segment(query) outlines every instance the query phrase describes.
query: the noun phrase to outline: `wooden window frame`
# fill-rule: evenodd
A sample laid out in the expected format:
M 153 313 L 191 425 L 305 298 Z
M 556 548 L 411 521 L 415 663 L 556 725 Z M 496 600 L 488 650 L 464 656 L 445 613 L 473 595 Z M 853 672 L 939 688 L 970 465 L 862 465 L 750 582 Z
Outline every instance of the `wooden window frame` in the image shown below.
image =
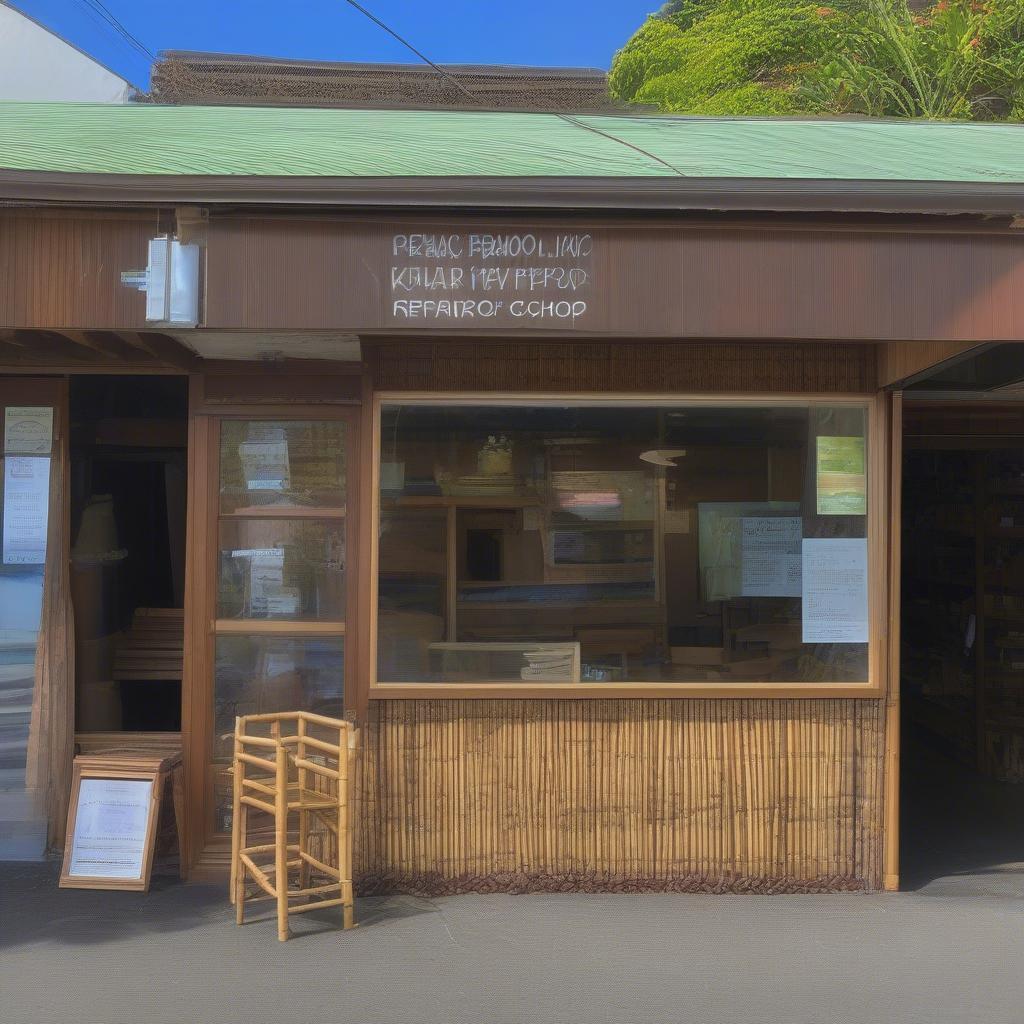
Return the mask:
M 516 393 L 512 394 L 379 391 L 372 396 L 370 466 L 362 469 L 367 485 L 368 520 L 373 534 L 369 538 L 369 579 L 366 586 L 370 649 L 364 663 L 370 699 L 611 699 L 636 698 L 811 699 L 879 698 L 886 694 L 888 667 L 887 647 L 888 583 L 888 478 L 889 426 L 885 393 L 733 394 L 709 395 L 589 393 Z M 868 680 L 864 682 L 699 682 L 671 681 L 522 685 L 504 682 L 398 683 L 377 680 L 380 496 L 381 416 L 384 405 L 471 407 L 480 405 L 517 407 L 532 406 L 730 408 L 844 406 L 864 408 L 868 418 L 868 508 L 867 517 L 869 612 Z

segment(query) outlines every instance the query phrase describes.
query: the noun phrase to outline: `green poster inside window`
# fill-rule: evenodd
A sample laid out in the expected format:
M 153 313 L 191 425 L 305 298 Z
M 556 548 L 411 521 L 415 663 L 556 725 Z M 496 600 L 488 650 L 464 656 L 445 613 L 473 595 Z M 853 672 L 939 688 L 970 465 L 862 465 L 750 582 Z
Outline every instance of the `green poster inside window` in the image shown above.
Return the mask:
M 866 515 L 866 501 L 865 440 L 863 436 L 818 436 L 816 452 L 817 484 L 817 515 Z

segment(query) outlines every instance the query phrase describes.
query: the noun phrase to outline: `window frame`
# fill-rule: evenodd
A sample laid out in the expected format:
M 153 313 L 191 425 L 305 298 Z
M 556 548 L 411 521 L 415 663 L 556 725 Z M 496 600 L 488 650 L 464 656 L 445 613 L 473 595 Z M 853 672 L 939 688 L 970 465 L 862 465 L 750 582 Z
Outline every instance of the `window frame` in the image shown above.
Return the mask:
M 523 393 L 378 391 L 372 396 L 372 452 L 369 476 L 371 541 L 368 595 L 369 655 L 367 669 L 370 699 L 456 700 L 461 699 L 568 699 L 681 698 L 768 699 L 881 698 L 887 690 L 887 627 L 889 546 L 888 485 L 889 427 L 884 393 L 730 394 L 701 395 L 614 393 Z M 868 489 L 867 525 L 869 622 L 868 679 L 864 683 L 775 681 L 731 683 L 702 681 L 520 684 L 505 682 L 412 683 L 383 681 L 377 678 L 378 655 L 380 494 L 381 418 L 385 405 L 469 407 L 577 406 L 582 407 L 740 408 L 842 406 L 865 409 L 868 439 L 867 477 Z

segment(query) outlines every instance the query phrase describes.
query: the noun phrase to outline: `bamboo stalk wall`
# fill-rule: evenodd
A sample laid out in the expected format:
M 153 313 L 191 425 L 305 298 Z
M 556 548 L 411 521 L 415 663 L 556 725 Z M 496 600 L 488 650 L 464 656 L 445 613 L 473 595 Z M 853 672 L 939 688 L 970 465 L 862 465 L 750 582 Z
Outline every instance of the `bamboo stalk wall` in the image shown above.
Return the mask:
M 881 883 L 883 708 L 876 700 L 592 700 L 588 701 L 458 700 L 371 702 L 359 773 L 355 874 L 361 892 L 576 891 L 809 892 L 879 888 Z

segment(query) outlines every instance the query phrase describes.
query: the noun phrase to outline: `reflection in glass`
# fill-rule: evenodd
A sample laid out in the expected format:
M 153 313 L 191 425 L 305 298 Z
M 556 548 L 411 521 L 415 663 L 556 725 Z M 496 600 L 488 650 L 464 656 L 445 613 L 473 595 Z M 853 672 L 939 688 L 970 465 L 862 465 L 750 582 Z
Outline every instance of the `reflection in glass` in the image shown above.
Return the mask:
M 378 681 L 391 682 L 693 681 L 864 682 L 868 677 L 866 573 L 835 562 L 843 551 L 862 553 L 867 537 L 867 425 L 864 405 L 638 407 L 584 406 L 410 406 L 384 406 L 381 424 Z M 825 557 L 808 564 L 833 566 L 804 609 L 806 541 L 825 541 Z M 579 648 L 579 673 L 567 669 L 562 652 Z M 862 620 L 832 624 L 829 615 L 855 617 Z
M 343 521 L 260 519 L 221 520 L 220 528 L 218 595 L 218 618 L 284 620 L 339 621 L 345 619 L 345 538 Z
M 235 718 L 242 715 L 295 710 L 304 710 L 339 718 L 343 710 L 344 641 L 342 637 L 319 638 L 293 638 L 252 636 L 218 636 L 216 643 L 214 702 L 214 758 L 231 757 Z
M 345 502 L 345 424 L 334 421 L 274 421 L 226 420 L 221 423 L 220 461 L 220 513 L 238 513 L 248 508 L 283 507 L 342 508 Z
M 0 790 L 19 791 L 25 784 L 26 759 L 35 679 L 35 665 L 44 578 L 43 565 L 35 566 L 0 566 Z M 0 794 L 0 810 L 4 804 Z

